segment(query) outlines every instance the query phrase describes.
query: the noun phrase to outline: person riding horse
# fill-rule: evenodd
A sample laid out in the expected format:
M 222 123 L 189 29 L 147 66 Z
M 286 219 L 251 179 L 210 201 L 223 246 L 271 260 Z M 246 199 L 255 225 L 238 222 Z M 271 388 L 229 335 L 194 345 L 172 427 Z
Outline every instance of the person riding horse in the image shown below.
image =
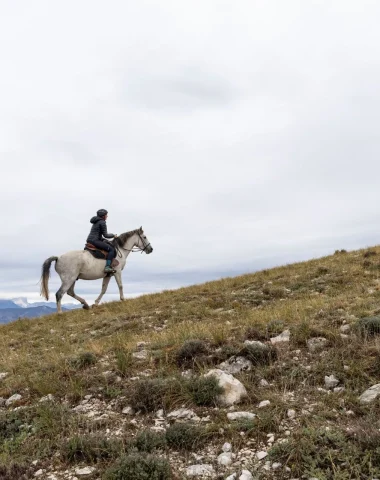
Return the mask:
M 108 252 L 106 262 L 106 266 L 103 272 L 109 273 L 113 273 L 114 271 L 111 265 L 112 260 L 115 256 L 116 251 L 114 247 L 109 243 L 104 241 L 104 239 L 116 238 L 118 236 L 116 234 L 108 233 L 107 230 L 106 220 L 108 216 L 108 211 L 104 209 L 97 210 L 97 216 L 92 217 L 90 221 L 93 224 L 89 235 L 86 242 L 90 243 L 97 248 Z

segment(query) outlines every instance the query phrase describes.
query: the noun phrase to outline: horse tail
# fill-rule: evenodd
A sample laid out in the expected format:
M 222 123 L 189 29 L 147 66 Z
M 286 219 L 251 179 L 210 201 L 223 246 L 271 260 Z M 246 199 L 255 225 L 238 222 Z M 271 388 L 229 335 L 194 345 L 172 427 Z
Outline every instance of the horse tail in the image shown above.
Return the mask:
M 48 283 L 50 275 L 50 271 L 51 263 L 58 260 L 58 257 L 54 256 L 53 256 L 44 261 L 42 268 L 41 283 L 40 294 L 47 300 L 49 300 L 49 294 Z

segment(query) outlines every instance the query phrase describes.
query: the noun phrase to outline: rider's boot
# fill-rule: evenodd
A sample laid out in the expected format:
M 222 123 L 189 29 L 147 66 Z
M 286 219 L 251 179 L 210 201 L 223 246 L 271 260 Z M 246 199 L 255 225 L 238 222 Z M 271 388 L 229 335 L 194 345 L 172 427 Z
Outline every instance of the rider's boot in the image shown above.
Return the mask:
M 112 268 L 111 264 L 111 260 L 107 260 L 106 262 L 106 266 L 104 270 L 105 273 L 113 273 L 116 271 Z

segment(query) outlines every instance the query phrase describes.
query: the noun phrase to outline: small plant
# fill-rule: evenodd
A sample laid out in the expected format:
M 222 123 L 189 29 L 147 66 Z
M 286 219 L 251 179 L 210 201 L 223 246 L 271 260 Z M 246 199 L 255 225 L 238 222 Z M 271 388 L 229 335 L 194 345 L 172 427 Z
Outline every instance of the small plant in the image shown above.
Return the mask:
M 34 468 L 32 467 L 17 463 L 13 463 L 10 465 L 0 465 L 0 480 L 28 480 L 32 478 L 34 473 Z
M 130 402 L 131 407 L 135 410 L 140 410 L 145 413 L 154 411 L 160 408 L 166 408 L 171 402 L 174 399 L 182 398 L 183 392 L 183 381 L 170 380 L 166 379 L 147 379 L 136 383 L 131 395 Z
M 378 317 L 366 317 L 362 318 L 358 321 L 356 325 L 356 329 L 359 333 L 361 335 L 365 337 L 369 337 L 380 334 L 380 317 L 376 316 Z
M 132 357 L 131 352 L 129 352 L 122 348 L 117 348 L 115 351 L 116 362 L 117 370 L 119 374 L 125 376 L 130 370 L 132 363 Z
M 251 340 L 262 341 L 267 339 L 267 335 L 263 332 L 263 328 L 260 328 L 256 326 L 249 326 L 246 330 L 244 336 L 244 340 Z
M 62 457 L 68 461 L 73 463 L 83 461 L 90 462 L 92 463 L 98 460 L 105 459 L 116 458 L 122 451 L 122 443 L 118 440 L 107 440 L 106 438 L 99 436 L 75 436 L 68 440 L 63 446 L 61 450 Z
M 185 423 L 175 423 L 169 427 L 166 431 L 166 437 L 167 445 L 171 448 L 178 450 L 182 450 L 191 449 L 201 444 L 203 431 L 198 427 Z
M 328 273 L 329 273 L 329 269 L 327 267 L 321 266 L 317 269 L 316 273 L 319 277 L 319 275 L 324 275 Z
M 187 388 L 190 394 L 193 401 L 196 405 L 203 406 L 215 406 L 217 397 L 223 393 L 223 388 L 219 384 L 217 378 L 211 376 L 209 377 L 197 377 L 190 379 L 187 383 Z
M 335 250 L 334 254 L 336 255 L 343 254 L 347 253 L 347 250 L 343 249 L 338 250 L 340 249 L 336 250 Z
M 368 251 L 364 252 L 363 256 L 364 258 L 368 258 L 372 256 L 376 256 L 377 255 L 376 251 L 372 250 L 366 250 Z
M 198 340 L 187 340 L 182 346 L 179 350 L 176 355 L 176 361 L 179 366 L 190 366 L 195 362 L 196 357 L 204 355 L 208 352 L 207 346 L 204 341 Z
M 277 359 L 277 350 L 272 345 L 268 346 L 268 345 L 253 344 L 249 345 L 249 344 L 244 346 L 242 350 L 239 352 L 239 356 L 243 356 L 249 360 L 255 365 L 268 365 Z
M 267 286 L 262 289 L 263 294 L 268 298 L 270 298 L 277 299 L 286 297 L 284 288 L 278 287 L 269 287 Z
M 149 430 L 145 430 L 137 434 L 135 438 L 135 445 L 139 451 L 142 451 L 150 453 L 156 449 L 164 449 L 166 446 L 166 439 L 165 434 L 156 432 Z
M 78 369 L 84 369 L 89 367 L 97 363 L 97 359 L 96 355 L 91 352 L 82 352 L 76 357 L 70 360 L 70 364 L 73 368 Z
M 281 320 L 270 320 L 266 326 L 266 334 L 267 338 L 269 338 L 273 336 L 278 335 L 285 329 L 285 325 L 283 321 Z
M 104 478 L 106 480 L 154 480 L 172 480 L 172 475 L 170 465 L 166 459 L 161 458 L 151 455 L 135 453 L 123 457 L 115 464 L 106 471 Z

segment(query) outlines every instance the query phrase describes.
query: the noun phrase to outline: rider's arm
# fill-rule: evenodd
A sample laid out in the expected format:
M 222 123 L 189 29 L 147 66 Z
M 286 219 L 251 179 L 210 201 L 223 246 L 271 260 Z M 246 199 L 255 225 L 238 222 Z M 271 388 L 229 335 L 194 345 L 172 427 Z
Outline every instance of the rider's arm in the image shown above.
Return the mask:
M 103 237 L 106 238 L 114 238 L 115 236 L 114 234 L 110 233 L 107 232 L 107 226 L 105 221 L 102 221 L 100 227 L 101 225 L 101 232 Z

